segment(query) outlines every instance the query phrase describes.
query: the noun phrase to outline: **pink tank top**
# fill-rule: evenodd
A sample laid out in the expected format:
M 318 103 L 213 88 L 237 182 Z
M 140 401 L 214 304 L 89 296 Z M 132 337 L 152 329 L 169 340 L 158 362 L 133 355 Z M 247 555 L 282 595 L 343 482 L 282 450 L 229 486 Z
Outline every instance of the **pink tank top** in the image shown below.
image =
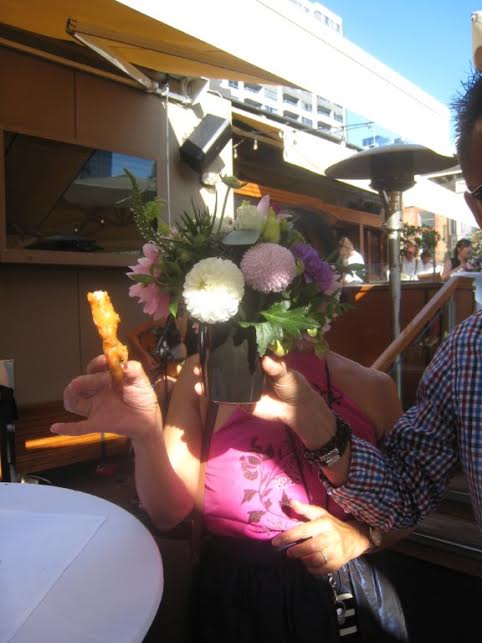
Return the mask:
M 207 530 L 214 534 L 263 540 L 273 539 L 278 533 L 297 525 L 300 521 L 287 515 L 283 507 L 287 499 L 296 499 L 306 503 L 310 502 L 325 508 L 333 515 L 341 519 L 347 519 L 347 515 L 327 494 L 324 486 L 319 480 L 317 470 L 303 459 L 300 441 L 283 423 L 256 418 L 238 406 L 227 423 L 213 434 L 205 476 L 204 519 Z M 355 404 L 331 385 L 332 409 L 350 424 L 354 434 L 374 444 L 376 440 L 374 426 Z M 325 362 L 312 353 L 304 352 L 293 352 L 286 359 L 289 366 L 302 373 L 314 387 L 324 394 L 328 393 Z M 305 490 L 305 485 L 309 492 L 309 499 Z

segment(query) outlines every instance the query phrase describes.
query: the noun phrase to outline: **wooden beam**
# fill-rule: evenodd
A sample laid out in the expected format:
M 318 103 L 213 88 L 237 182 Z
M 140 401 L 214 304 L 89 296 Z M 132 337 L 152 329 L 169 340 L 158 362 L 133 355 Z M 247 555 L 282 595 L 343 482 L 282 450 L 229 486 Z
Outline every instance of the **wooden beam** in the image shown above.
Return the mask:
M 370 213 L 351 209 L 325 202 L 317 198 L 266 186 L 255 183 L 248 183 L 242 188 L 235 190 L 235 194 L 242 196 L 253 198 L 260 198 L 266 194 L 269 194 L 272 200 L 296 207 L 297 206 L 333 215 L 340 221 L 349 222 L 360 225 L 364 225 L 373 228 L 380 229 L 383 222 L 380 216 Z

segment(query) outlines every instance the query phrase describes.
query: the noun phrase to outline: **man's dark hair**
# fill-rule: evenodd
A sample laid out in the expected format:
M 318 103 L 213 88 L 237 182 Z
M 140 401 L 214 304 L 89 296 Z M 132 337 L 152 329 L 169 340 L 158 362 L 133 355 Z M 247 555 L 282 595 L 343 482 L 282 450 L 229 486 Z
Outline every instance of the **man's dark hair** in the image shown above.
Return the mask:
M 463 89 L 452 102 L 451 106 L 455 114 L 456 145 L 458 158 L 463 168 L 468 161 L 470 156 L 470 145 L 474 127 L 478 119 L 482 117 L 482 75 L 478 72 L 474 72 L 467 81 L 463 82 Z

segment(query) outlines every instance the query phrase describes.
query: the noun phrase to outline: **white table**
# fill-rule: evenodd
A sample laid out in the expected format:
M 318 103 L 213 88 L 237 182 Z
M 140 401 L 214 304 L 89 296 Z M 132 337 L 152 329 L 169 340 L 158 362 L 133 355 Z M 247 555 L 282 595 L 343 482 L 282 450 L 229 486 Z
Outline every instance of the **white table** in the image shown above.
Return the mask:
M 142 641 L 158 609 L 163 589 L 163 568 L 158 546 L 149 532 L 134 516 L 116 505 L 88 494 L 56 487 L 31 484 L 0 483 L 0 643 L 136 643 Z M 10 608 L 5 607 L 10 599 Z

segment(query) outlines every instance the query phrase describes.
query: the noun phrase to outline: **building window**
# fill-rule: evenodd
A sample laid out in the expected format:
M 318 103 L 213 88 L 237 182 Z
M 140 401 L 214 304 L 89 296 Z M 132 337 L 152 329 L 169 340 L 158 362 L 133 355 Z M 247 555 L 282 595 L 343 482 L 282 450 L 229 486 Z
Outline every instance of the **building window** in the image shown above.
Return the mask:
M 422 211 L 421 213 L 420 211 L 420 225 L 423 226 L 434 227 L 435 223 L 435 217 L 434 213 L 426 211 Z
M 317 129 L 320 131 L 329 131 L 331 130 L 331 126 L 328 124 L 321 121 L 318 121 L 317 125 Z
M 232 88 L 238 88 L 239 86 L 239 82 L 235 80 L 229 80 L 228 82 L 228 86 Z
M 274 114 L 278 113 L 278 110 L 271 106 L 267 105 L 262 108 L 266 111 L 266 112 Z
M 334 114 L 334 119 L 339 122 L 343 122 L 343 114 L 335 113 Z
M 283 116 L 291 120 L 299 121 L 299 115 L 295 113 L 288 110 L 284 110 L 283 112 Z
M 299 100 L 298 98 L 291 96 L 287 94 L 283 94 L 283 102 L 290 105 L 294 105 L 296 106 L 298 104 Z
M 317 105 L 317 113 L 320 114 L 328 116 L 330 116 L 331 112 L 331 109 L 323 105 Z
M 247 83 L 245 82 L 244 86 L 246 90 L 254 93 L 258 93 L 261 89 L 261 85 L 253 83 Z
M 308 126 L 308 127 L 312 127 L 313 124 L 311 119 L 307 118 L 303 116 L 302 119 L 302 124 Z
M 255 108 L 260 109 L 262 108 L 262 104 L 260 102 L 252 100 L 253 99 L 246 98 L 244 101 L 244 103 L 250 106 Z
M 312 112 L 312 105 L 311 103 L 303 102 L 302 105 L 303 110 L 307 111 Z
M 267 98 L 271 99 L 276 101 L 278 97 L 278 93 L 277 89 L 267 88 L 265 88 L 264 93 Z

